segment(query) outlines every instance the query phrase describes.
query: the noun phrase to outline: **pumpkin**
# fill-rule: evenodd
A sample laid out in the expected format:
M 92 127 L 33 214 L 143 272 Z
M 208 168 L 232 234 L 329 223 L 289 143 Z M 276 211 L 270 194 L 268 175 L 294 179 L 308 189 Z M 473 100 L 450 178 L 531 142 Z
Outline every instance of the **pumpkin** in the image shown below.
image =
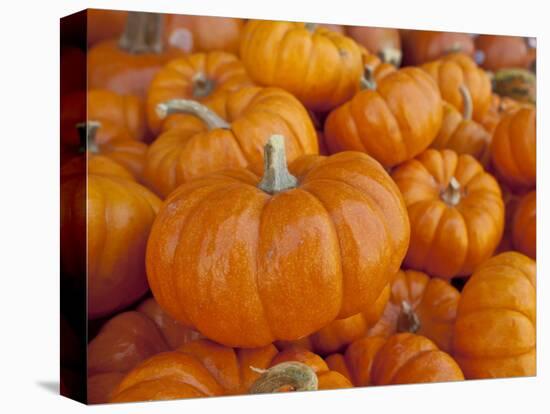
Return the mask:
M 359 80 L 363 69 L 360 48 L 352 39 L 330 30 L 313 24 L 276 21 L 249 20 L 244 28 L 240 48 L 240 56 L 252 80 L 262 86 L 275 86 L 283 88 L 294 95 L 309 109 L 316 111 L 327 111 L 349 100 L 359 88 Z
M 536 374 L 536 262 L 518 252 L 506 252 L 491 258 L 478 267 L 464 286 L 459 304 L 453 335 L 453 354 L 468 379 L 497 378 L 520 376 L 532 376 Z
M 484 165 L 487 165 L 490 157 L 490 150 L 491 135 L 482 125 L 476 122 L 471 119 L 472 111 L 472 104 L 471 97 L 467 88 L 463 86 L 459 89 L 463 94 L 465 103 L 464 108 L 464 113 L 460 114 L 455 107 L 444 101 L 443 106 L 444 115 L 441 129 L 430 147 L 436 149 L 450 149 L 460 154 L 470 154 Z
M 371 307 L 400 265 L 408 244 L 409 226 L 403 200 L 391 178 L 375 160 L 362 153 L 347 152 L 327 157 L 310 155 L 299 158 L 287 169 L 283 136 L 271 136 L 265 148 L 265 167 L 262 179 L 247 169 L 230 170 L 192 180 L 180 186 L 168 197 L 153 226 L 147 246 L 147 273 L 152 292 L 160 305 L 174 318 L 194 327 L 206 337 L 228 346 L 251 347 L 263 346 L 276 340 L 294 340 L 315 332 L 335 319 L 347 318 Z
M 228 168 L 247 167 L 258 174 L 262 172 L 263 150 L 267 137 L 273 133 L 283 133 L 287 138 L 287 158 L 292 161 L 301 155 L 318 152 L 317 138 L 308 114 L 298 100 L 288 93 L 278 88 L 248 87 L 232 93 L 227 96 L 222 112 L 223 119 L 211 110 L 195 101 L 187 100 L 175 100 L 160 104 L 158 108 L 160 117 L 178 113 L 179 119 L 154 141 L 147 152 L 144 175 L 149 187 L 162 196 L 166 196 L 179 185 L 195 177 Z M 191 113 L 203 121 L 199 121 L 181 113 Z
M 128 15 L 128 11 L 117 10 L 87 9 L 87 40 L 88 48 L 102 41 L 109 40 L 113 38 L 118 37 L 122 34 L 125 28 Z
M 396 67 L 400 66 L 402 57 L 401 46 L 401 38 L 397 29 L 376 27 L 356 26 L 346 26 L 346 34 L 370 52 L 380 57 L 383 62 L 391 64 Z
M 118 40 L 106 40 L 95 45 L 88 51 L 88 89 L 107 89 L 122 95 L 134 95 L 145 98 L 147 90 L 152 79 L 164 64 L 170 60 L 182 55 L 182 51 L 175 48 L 167 48 L 163 46 L 162 37 L 162 25 L 163 15 L 158 13 L 136 12 L 128 12 L 127 21 L 124 32 Z
M 522 188 L 529 189 L 535 186 L 536 182 L 536 111 L 535 107 L 525 106 L 513 111 L 511 111 L 503 115 L 494 132 L 491 147 L 491 157 L 492 163 L 498 175 L 502 180 L 513 188 Z
M 352 387 L 349 381 L 340 374 L 329 370 L 325 362 L 318 356 L 308 351 L 292 349 L 279 353 L 272 344 L 260 348 L 248 349 L 237 349 L 229 348 L 205 339 L 200 339 L 184 345 L 175 351 L 158 354 L 141 363 L 126 375 L 113 394 L 110 402 L 122 402 L 172 399 L 271 392 L 282 390 L 304 390 L 346 388 Z
M 536 260 L 536 191 L 534 190 L 521 197 L 515 210 L 512 223 L 512 236 L 513 244 L 516 250 L 528 256 L 534 260 Z
M 392 173 L 392 177 L 401 191 L 408 209 L 411 226 L 411 241 L 404 263 L 406 267 L 426 272 L 431 275 L 449 279 L 456 276 L 469 275 L 477 265 L 491 256 L 502 236 L 504 225 L 504 204 L 500 188 L 497 182 L 490 174 L 486 173 L 480 163 L 468 154 L 459 155 L 453 151 L 428 149 L 418 157 L 399 166 Z
M 403 64 L 416 66 L 438 59 L 448 54 L 456 52 L 460 52 L 471 56 L 474 52 L 474 41 L 471 35 L 463 33 L 431 31 L 411 30 L 401 30 L 401 36 L 403 52 Z
M 448 354 L 438 349 L 436 345 L 426 337 L 410 333 L 398 333 L 386 339 L 381 337 L 367 337 L 354 342 L 347 349 L 344 355 L 336 354 L 327 357 L 327 363 L 330 368 L 342 374 L 357 386 L 404 384 L 455 381 L 459 381 L 464 379 L 463 373 L 454 359 Z
M 487 70 L 495 71 L 506 68 L 530 68 L 534 62 L 536 55 L 536 49 L 530 46 L 527 38 L 516 36 L 490 35 L 480 35 L 475 38 L 476 53 L 480 55 L 480 65 Z
M 437 60 L 426 63 L 421 66 L 437 83 L 439 86 L 442 98 L 451 104 L 463 114 L 465 110 L 466 100 L 464 95 L 461 91 L 461 87 L 466 87 L 469 91 L 473 107 L 472 112 L 472 119 L 477 121 L 481 120 L 490 107 L 492 97 L 491 80 L 484 70 L 478 67 L 474 61 L 468 56 L 462 53 L 451 53 Z
M 511 98 L 518 102 L 536 104 L 536 75 L 528 70 L 522 69 L 515 69 L 502 69 L 494 73 L 492 79 L 494 92 L 501 96 Z
M 510 97 L 502 97 L 494 93 L 492 95 L 490 108 L 480 120 L 480 124 L 492 135 L 495 129 L 503 114 L 509 111 L 519 108 L 522 105 Z
M 363 54 L 364 74 L 360 82 L 362 88 L 367 88 L 370 86 L 376 86 L 368 81 L 372 79 L 376 82 L 378 82 L 385 76 L 396 71 L 396 66 L 390 63 L 385 62 L 381 58 L 374 54 L 370 53 L 363 49 Z
M 152 81 L 147 98 L 147 117 L 150 128 L 156 134 L 162 130 L 165 120 L 158 115 L 157 108 L 158 104 L 174 99 L 188 99 L 197 101 L 209 107 L 216 112 L 220 113 L 224 108 L 228 94 L 252 84 L 241 62 L 234 55 L 224 52 L 209 52 L 192 54 L 172 61 L 162 68 Z M 165 122 L 169 122 L 177 116 L 171 116 Z
M 144 259 L 146 243 L 152 223 L 161 202 L 154 194 L 134 181 L 131 174 L 123 167 L 106 157 L 97 156 L 91 159 L 86 172 L 86 157 L 81 157 L 73 163 L 66 163 L 61 173 L 61 249 L 63 253 L 61 261 L 62 270 L 76 279 L 87 271 L 88 317 L 92 319 L 110 314 L 131 304 L 144 294 L 148 288 L 145 273 L 145 263 Z M 83 234 L 87 234 L 87 240 L 81 241 Z
M 428 147 L 436 136 L 441 126 L 442 118 L 442 103 L 438 87 L 429 76 L 418 68 L 405 68 L 386 75 L 378 81 L 369 78 L 368 70 L 363 82 L 365 89 L 355 95 L 351 100 L 330 113 L 325 124 L 326 143 L 331 153 L 347 150 L 363 151 L 373 157 L 385 167 L 392 167 L 416 156 Z
M 453 286 L 443 279 L 431 278 L 424 273 L 412 270 L 400 270 L 394 280 L 391 287 L 391 295 L 382 315 L 377 322 L 368 332 L 368 336 L 375 336 L 388 337 L 399 332 L 406 332 L 415 333 L 426 337 L 432 341 L 443 351 L 450 352 L 451 336 L 460 294 Z

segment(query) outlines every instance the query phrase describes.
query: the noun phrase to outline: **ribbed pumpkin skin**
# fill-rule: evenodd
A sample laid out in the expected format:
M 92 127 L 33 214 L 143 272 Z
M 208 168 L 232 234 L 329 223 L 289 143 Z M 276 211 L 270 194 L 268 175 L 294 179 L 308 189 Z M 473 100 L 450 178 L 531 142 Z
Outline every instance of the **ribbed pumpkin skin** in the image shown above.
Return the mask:
M 400 270 L 391 286 L 391 294 L 390 299 L 383 313 L 378 321 L 368 332 L 368 336 L 377 336 L 388 337 L 398 332 L 399 319 L 402 312 L 402 302 L 406 301 L 418 318 L 421 327 L 415 333 L 424 336 L 432 341 L 443 351 L 450 352 L 452 334 L 460 293 L 450 284 L 446 281 L 438 278 L 431 278 L 424 273 L 411 270 Z
M 158 354 L 140 364 L 125 377 L 111 398 L 111 402 L 121 402 L 174 399 L 213 396 L 246 394 L 253 383 L 261 374 L 250 368 L 265 369 L 285 361 L 298 361 L 309 365 L 318 375 L 320 389 L 347 388 L 352 384 L 344 377 L 336 372 L 330 371 L 324 361 L 318 356 L 308 351 L 290 349 L 279 353 L 273 345 L 250 349 L 232 349 L 204 339 L 187 343 L 175 351 Z
M 294 95 L 309 109 L 316 111 L 327 111 L 351 98 L 359 88 L 359 81 L 363 71 L 360 48 L 352 39 L 323 27 L 318 27 L 311 33 L 303 23 L 272 21 L 249 20 L 245 26 L 242 37 L 240 49 L 240 56 L 251 78 L 260 85 L 281 87 Z
M 229 168 L 246 167 L 260 175 L 263 167 L 263 147 L 271 134 L 283 134 L 285 138 L 287 160 L 291 162 L 304 154 L 318 154 L 318 145 L 316 133 L 308 113 L 298 100 L 289 93 L 278 88 L 247 87 L 227 95 L 226 99 L 218 114 L 230 123 L 230 129 L 215 129 L 208 131 L 202 123 L 192 117 L 185 115 L 171 121 L 171 126 L 152 143 L 147 154 L 144 174 L 146 183 L 158 194 L 166 196 L 179 185 L 193 178 Z
M 479 121 L 482 126 L 492 135 L 495 129 L 503 115 L 509 111 L 515 110 L 521 106 L 521 104 L 513 99 L 508 97 L 502 97 L 498 95 L 493 93 L 492 95 L 490 108 L 483 117 Z
M 158 104 L 174 99 L 190 99 L 200 102 L 222 116 L 228 94 L 244 87 L 252 86 L 252 82 L 246 72 L 243 65 L 236 56 L 230 53 L 216 51 L 208 53 L 196 53 L 175 59 L 166 64 L 156 75 L 152 81 L 147 96 L 147 118 L 150 129 L 156 134 L 165 129 L 164 125 L 175 119 L 182 116 L 177 114 L 171 115 L 163 120 L 158 115 L 156 109 Z M 211 90 L 206 94 L 195 87 L 197 76 L 204 76 L 204 80 L 211 83 Z
M 500 178 L 512 187 L 516 188 L 529 189 L 534 187 L 536 183 L 536 109 L 533 107 L 521 107 L 520 109 L 505 114 L 501 119 L 494 132 L 491 150 L 491 156 L 492 162 Z
M 504 204 L 500 188 L 496 180 L 470 155 L 457 155 L 454 151 L 429 149 L 416 158 L 401 165 L 392 172 L 392 177 L 400 189 L 408 209 L 411 226 L 411 242 L 404 262 L 405 267 L 426 272 L 431 275 L 449 279 L 456 276 L 469 275 L 477 265 L 491 256 L 502 236 L 504 225 Z M 444 201 L 443 194 L 449 189 L 452 176 L 456 179 L 460 187 L 460 200 L 457 205 L 453 206 Z
M 128 170 L 136 181 L 141 182 L 143 181 L 143 172 L 145 165 L 146 155 L 148 147 L 145 143 L 127 138 L 116 138 L 98 146 L 100 155 L 109 158 L 122 166 Z
M 528 256 L 534 260 L 536 260 L 536 189 L 523 196 L 519 202 L 513 218 L 512 227 L 512 232 L 513 244 L 516 250 Z
M 419 65 L 439 58 L 449 53 L 455 48 L 460 48 L 461 52 L 467 55 L 472 55 L 474 52 L 474 40 L 468 33 L 461 33 L 412 30 L 401 30 L 401 35 L 403 47 L 403 63 L 406 65 Z
M 528 257 L 516 252 L 507 252 L 491 258 L 478 267 L 464 287 L 459 305 L 453 336 L 453 354 L 468 379 L 495 378 L 536 375 L 536 263 Z
M 426 63 L 421 66 L 436 82 L 439 86 L 442 98 L 456 108 L 460 113 L 464 113 L 464 101 L 460 89 L 460 85 L 465 85 L 468 89 L 471 95 L 473 106 L 473 112 L 472 119 L 480 121 L 491 106 L 492 92 L 490 79 L 484 70 L 478 67 L 470 57 L 462 53 L 452 53 L 440 58 L 440 59 Z
M 290 165 L 290 172 L 298 178 L 298 187 L 271 196 L 257 188 L 259 177 L 244 169 L 218 173 L 184 183 L 168 197 L 153 226 L 147 248 L 147 274 L 152 291 L 159 304 L 174 318 L 191 325 L 206 336 L 228 346 L 257 347 L 279 340 L 294 340 L 313 333 L 337 318 L 345 318 L 370 308 L 398 269 L 408 245 L 409 225 L 402 198 L 390 177 L 378 163 L 363 153 L 347 152 L 328 157 L 311 155 L 300 158 Z
M 326 142 L 330 152 L 334 153 L 346 150 L 362 151 L 373 157 L 385 167 L 391 167 L 415 157 L 429 146 L 436 136 L 441 126 L 443 113 L 440 93 L 434 81 L 421 70 L 417 68 L 405 68 L 383 76 L 377 84 L 376 90 L 365 89 L 358 93 L 350 100 L 330 113 L 325 124 L 325 132 Z

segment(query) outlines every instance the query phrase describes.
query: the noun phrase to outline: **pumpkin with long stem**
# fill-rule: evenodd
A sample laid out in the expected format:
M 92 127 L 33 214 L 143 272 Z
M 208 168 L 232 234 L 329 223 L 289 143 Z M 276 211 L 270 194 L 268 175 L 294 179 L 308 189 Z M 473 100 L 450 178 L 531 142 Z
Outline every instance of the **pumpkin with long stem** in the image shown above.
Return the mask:
M 179 116 L 176 124 L 158 137 L 148 150 L 145 168 L 145 178 L 149 187 L 162 196 L 166 196 L 179 185 L 195 177 L 229 168 L 246 167 L 258 174 L 262 172 L 263 158 L 263 148 L 268 136 L 275 133 L 283 133 L 286 138 L 286 155 L 290 162 L 302 155 L 318 152 L 317 137 L 308 113 L 298 100 L 288 93 L 278 88 L 268 88 L 248 87 L 227 95 L 223 110 L 223 118 L 212 110 L 196 101 L 179 99 L 161 103 L 156 107 L 160 118 Z
M 169 195 L 153 226 L 147 248 L 147 273 L 152 292 L 159 303 L 171 316 L 195 328 L 205 336 L 228 346 L 257 347 L 279 340 L 295 340 L 319 330 L 333 320 L 346 318 L 369 308 L 376 300 L 398 269 L 408 245 L 409 225 L 403 201 L 396 186 L 381 165 L 364 153 L 348 152 L 327 157 L 308 155 L 297 159 L 287 169 L 284 137 L 273 134 L 266 143 L 263 178 L 243 168 L 216 173 L 186 182 Z
M 366 70 L 361 80 L 362 90 L 349 101 L 331 112 L 325 122 L 325 136 L 327 145 L 331 153 L 347 150 L 363 151 L 373 157 L 385 167 L 389 168 L 412 158 L 426 149 L 435 138 L 441 126 L 443 113 L 441 97 L 436 84 L 426 73 L 417 68 L 405 68 L 383 76 L 378 81 L 371 76 L 370 70 Z
M 534 260 L 536 260 L 536 190 L 534 190 L 521 197 L 515 210 L 512 220 L 512 242 L 516 250 L 528 256 Z
M 504 227 L 504 204 L 500 188 L 496 180 L 489 174 L 485 172 L 481 164 L 468 154 L 459 155 L 453 151 L 428 149 L 416 158 L 401 165 L 392 172 L 392 177 L 401 191 L 408 209 L 411 226 L 411 242 L 404 262 L 405 267 L 426 272 L 431 275 L 449 279 L 458 276 L 468 275 L 482 262 L 492 255 L 502 236 Z

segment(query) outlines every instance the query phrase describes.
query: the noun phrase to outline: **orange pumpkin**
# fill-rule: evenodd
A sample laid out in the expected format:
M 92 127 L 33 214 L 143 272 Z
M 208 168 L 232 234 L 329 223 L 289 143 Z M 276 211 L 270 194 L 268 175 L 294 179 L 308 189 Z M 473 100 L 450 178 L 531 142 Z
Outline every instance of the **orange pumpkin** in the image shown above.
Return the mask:
M 403 48 L 403 61 L 404 65 L 420 65 L 427 62 L 438 59 L 450 53 L 459 52 L 472 56 L 474 52 L 474 41 L 471 35 L 464 33 L 412 30 L 401 30 L 401 37 Z
M 165 123 L 170 121 L 178 116 L 170 117 L 166 121 L 158 115 L 157 105 L 172 99 L 189 99 L 197 101 L 209 107 L 217 113 L 223 111 L 229 93 L 235 91 L 252 84 L 241 62 L 234 55 L 224 52 L 214 51 L 216 52 L 191 54 L 172 61 L 162 68 L 153 80 L 149 89 L 147 99 L 147 117 L 150 128 L 156 134 L 162 130 Z
M 512 238 L 515 249 L 536 261 L 536 191 L 534 190 L 521 197 L 514 213 L 512 224 Z
M 485 166 L 487 165 L 490 157 L 490 151 L 491 135 L 484 127 L 471 119 L 472 111 L 472 102 L 469 92 L 466 87 L 461 87 L 460 89 L 464 96 L 464 113 L 461 115 L 453 106 L 446 102 L 443 103 L 444 112 L 442 126 L 438 134 L 430 147 L 436 149 L 449 149 L 461 154 L 470 154 Z
M 363 87 L 376 86 L 368 81 L 372 79 L 376 82 L 378 82 L 387 75 L 396 71 L 396 67 L 392 64 L 386 62 L 376 55 L 368 52 L 364 49 L 362 50 L 363 56 L 364 74 L 361 80 L 361 86 Z
M 472 118 L 477 121 L 481 120 L 490 107 L 492 97 L 491 80 L 484 70 L 478 67 L 474 61 L 468 56 L 462 53 L 451 53 L 437 60 L 426 63 L 421 66 L 438 84 L 443 99 L 451 104 L 460 112 L 464 114 L 466 101 L 464 94 L 461 91 L 461 87 L 466 87 L 470 93 L 472 104 Z
M 88 48 L 102 41 L 109 40 L 113 38 L 118 37 L 123 33 L 126 23 L 128 15 L 128 11 L 117 10 L 87 9 L 87 40 Z
M 276 21 L 249 20 L 245 26 L 242 37 L 240 49 L 240 56 L 251 78 L 260 85 L 281 87 L 294 95 L 309 109 L 316 111 L 327 111 L 351 98 L 358 89 L 362 70 L 361 52 L 359 47 L 352 39 L 325 28 L 310 24 Z
M 206 339 L 202 339 L 185 344 L 176 351 L 159 354 L 145 361 L 132 370 L 122 381 L 113 395 L 110 402 L 123 402 L 153 400 L 159 400 L 269 392 L 284 390 L 304 390 L 346 388 L 351 387 L 351 383 L 339 373 L 329 370 L 325 362 L 318 356 L 308 351 L 292 349 L 278 353 L 277 349 L 272 345 L 251 349 L 234 349 L 222 346 Z
M 355 26 L 346 26 L 346 34 L 370 52 L 380 57 L 383 62 L 391 64 L 396 67 L 400 66 L 402 58 L 401 43 L 400 35 L 398 29 L 377 27 Z
M 494 93 L 492 95 L 490 108 L 485 114 L 479 121 L 482 126 L 492 135 L 501 118 L 505 113 L 509 111 L 514 110 L 520 107 L 520 103 L 511 98 L 507 97 L 502 97 Z
M 347 150 L 364 151 L 386 167 L 391 167 L 414 157 L 427 148 L 436 136 L 441 126 L 442 118 L 442 103 L 438 87 L 429 76 L 418 68 L 405 68 L 388 74 L 377 82 L 371 79 L 365 79 L 365 89 L 354 96 L 351 100 L 330 113 L 325 124 L 326 143 L 331 153 Z
M 329 367 L 345 376 L 356 386 L 403 384 L 436 382 L 459 381 L 464 379 L 463 373 L 458 365 L 450 355 L 438 349 L 436 345 L 426 337 L 409 333 L 398 333 L 387 339 L 380 337 L 367 337 L 354 342 L 347 349 L 344 355 L 334 354 L 326 358 Z
M 528 257 L 516 252 L 507 252 L 491 258 L 478 267 L 464 287 L 459 304 L 453 335 L 453 354 L 468 379 L 495 378 L 536 375 L 536 263 Z
M 147 90 L 152 79 L 164 64 L 170 60 L 182 55 L 182 50 L 164 47 L 162 40 L 162 23 L 164 16 L 158 13 L 134 12 L 128 12 L 126 27 L 119 40 L 106 40 L 98 43 L 91 48 L 88 53 L 88 89 L 107 89 L 122 95 L 134 95 L 145 98 Z
M 527 39 L 522 37 L 516 36 L 490 35 L 480 35 L 475 38 L 476 53 L 481 55 L 480 63 L 483 68 L 493 71 L 506 68 L 530 68 L 534 62 L 536 55 L 536 49 L 530 46 Z
M 368 336 L 375 336 L 388 337 L 398 332 L 405 332 L 416 333 L 426 337 L 431 340 L 443 351 L 450 352 L 451 336 L 460 294 L 453 286 L 446 281 L 438 278 L 431 278 L 424 273 L 411 270 L 400 270 L 391 286 L 391 295 L 383 313 L 377 322 L 368 332 Z
M 347 318 L 371 307 L 399 267 L 408 244 L 409 228 L 403 200 L 391 178 L 375 160 L 362 153 L 348 152 L 326 157 L 311 155 L 298 158 L 287 171 L 283 136 L 275 135 L 270 138 L 265 149 L 265 171 L 262 179 L 247 169 L 232 170 L 189 181 L 179 187 L 168 197 L 153 226 L 147 247 L 147 273 L 152 292 L 159 303 L 172 317 L 192 326 L 207 337 L 229 346 L 252 347 L 265 345 L 276 340 L 294 340 L 315 332 L 335 319 Z
M 298 100 L 288 93 L 278 88 L 248 87 L 227 95 L 221 114 L 224 120 L 207 108 L 195 101 L 177 100 L 160 105 L 161 115 L 179 114 L 179 119 L 173 121 L 170 128 L 158 137 L 148 150 L 144 175 L 149 187 L 162 196 L 166 196 L 179 185 L 195 177 L 229 168 L 246 167 L 259 174 L 262 170 L 263 158 L 263 150 L 267 137 L 273 133 L 283 133 L 287 138 L 287 158 L 292 161 L 303 154 L 318 153 L 318 147 L 316 134 L 308 114 Z M 182 113 L 191 113 L 204 122 L 200 122 Z
M 491 157 L 492 163 L 499 177 L 513 188 L 522 188 L 529 189 L 535 186 L 536 182 L 536 109 L 533 107 L 525 106 L 513 111 L 509 112 L 504 115 L 499 122 L 494 132 L 491 148 Z
M 456 276 L 469 275 L 477 265 L 491 256 L 502 236 L 504 225 L 504 204 L 500 188 L 497 182 L 490 174 L 486 173 L 480 163 L 468 154 L 457 155 L 454 151 L 429 149 L 416 158 L 401 165 L 392 172 L 392 177 L 401 191 L 408 209 L 411 226 L 411 242 L 404 262 L 406 267 L 427 272 L 428 274 L 449 279 Z

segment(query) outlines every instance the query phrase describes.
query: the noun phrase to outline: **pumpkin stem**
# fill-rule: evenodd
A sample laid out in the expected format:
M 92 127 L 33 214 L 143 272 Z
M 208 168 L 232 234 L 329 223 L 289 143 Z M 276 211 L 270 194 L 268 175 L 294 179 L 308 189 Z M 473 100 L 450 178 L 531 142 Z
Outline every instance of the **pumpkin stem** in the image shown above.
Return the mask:
M 510 97 L 519 101 L 525 102 L 536 103 L 536 77 L 534 73 L 526 69 L 516 68 L 499 69 L 494 75 L 493 80 L 493 92 L 497 93 L 498 95 Z
M 455 177 L 451 177 L 448 187 L 442 191 L 440 196 L 443 201 L 448 205 L 453 207 L 457 205 L 460 201 L 462 196 L 460 184 Z
M 193 87 L 192 93 L 194 98 L 203 98 L 210 95 L 214 88 L 216 84 L 212 80 L 207 78 L 203 72 L 198 72 L 192 77 Z
M 159 103 L 156 108 L 157 115 L 162 119 L 163 119 L 172 114 L 183 113 L 190 114 L 199 118 L 206 124 L 209 130 L 216 129 L 229 129 L 230 125 L 209 108 L 194 100 L 182 99 L 174 99 L 163 103 Z
M 471 120 L 472 118 L 473 108 L 473 104 L 471 94 L 468 88 L 465 84 L 461 84 L 463 85 L 460 85 L 459 90 L 462 96 L 463 102 L 463 118 L 466 120 Z
M 406 332 L 415 333 L 419 330 L 421 326 L 420 321 L 418 317 L 412 308 L 412 307 L 408 301 L 401 301 L 401 311 L 398 317 L 397 324 L 397 332 Z
M 98 121 L 89 121 L 87 122 L 83 122 L 76 124 L 76 128 L 79 134 L 80 142 L 80 151 L 84 152 L 88 151 L 95 154 L 99 153 L 99 148 L 95 141 L 96 134 L 98 129 L 101 125 Z
M 286 157 L 284 138 L 282 135 L 272 135 L 264 147 L 264 174 L 258 186 L 262 190 L 267 193 L 272 194 L 297 187 L 297 179 L 288 171 Z
M 148 53 L 158 53 L 162 52 L 163 46 L 162 42 L 163 24 L 163 16 L 159 13 L 137 12 L 128 12 L 125 29 L 119 40 L 119 47 L 129 53 L 135 54 Z
M 291 361 L 278 364 L 266 370 L 252 385 L 249 390 L 249 394 L 272 393 L 290 387 L 295 391 L 313 391 L 318 389 L 318 379 L 314 370 L 307 365 L 296 361 Z
M 304 23 L 304 27 L 311 33 L 315 32 L 315 31 L 317 27 L 317 23 L 313 23 L 309 22 L 308 23 Z
M 391 64 L 396 67 L 400 67 L 402 58 L 402 54 L 401 50 L 396 48 L 391 47 L 387 47 L 379 51 L 378 56 L 382 62 Z
M 374 78 L 374 72 L 373 68 L 369 65 L 365 65 L 363 75 L 360 80 L 360 87 L 363 91 L 365 89 L 372 90 L 376 90 L 377 86 L 376 82 Z

